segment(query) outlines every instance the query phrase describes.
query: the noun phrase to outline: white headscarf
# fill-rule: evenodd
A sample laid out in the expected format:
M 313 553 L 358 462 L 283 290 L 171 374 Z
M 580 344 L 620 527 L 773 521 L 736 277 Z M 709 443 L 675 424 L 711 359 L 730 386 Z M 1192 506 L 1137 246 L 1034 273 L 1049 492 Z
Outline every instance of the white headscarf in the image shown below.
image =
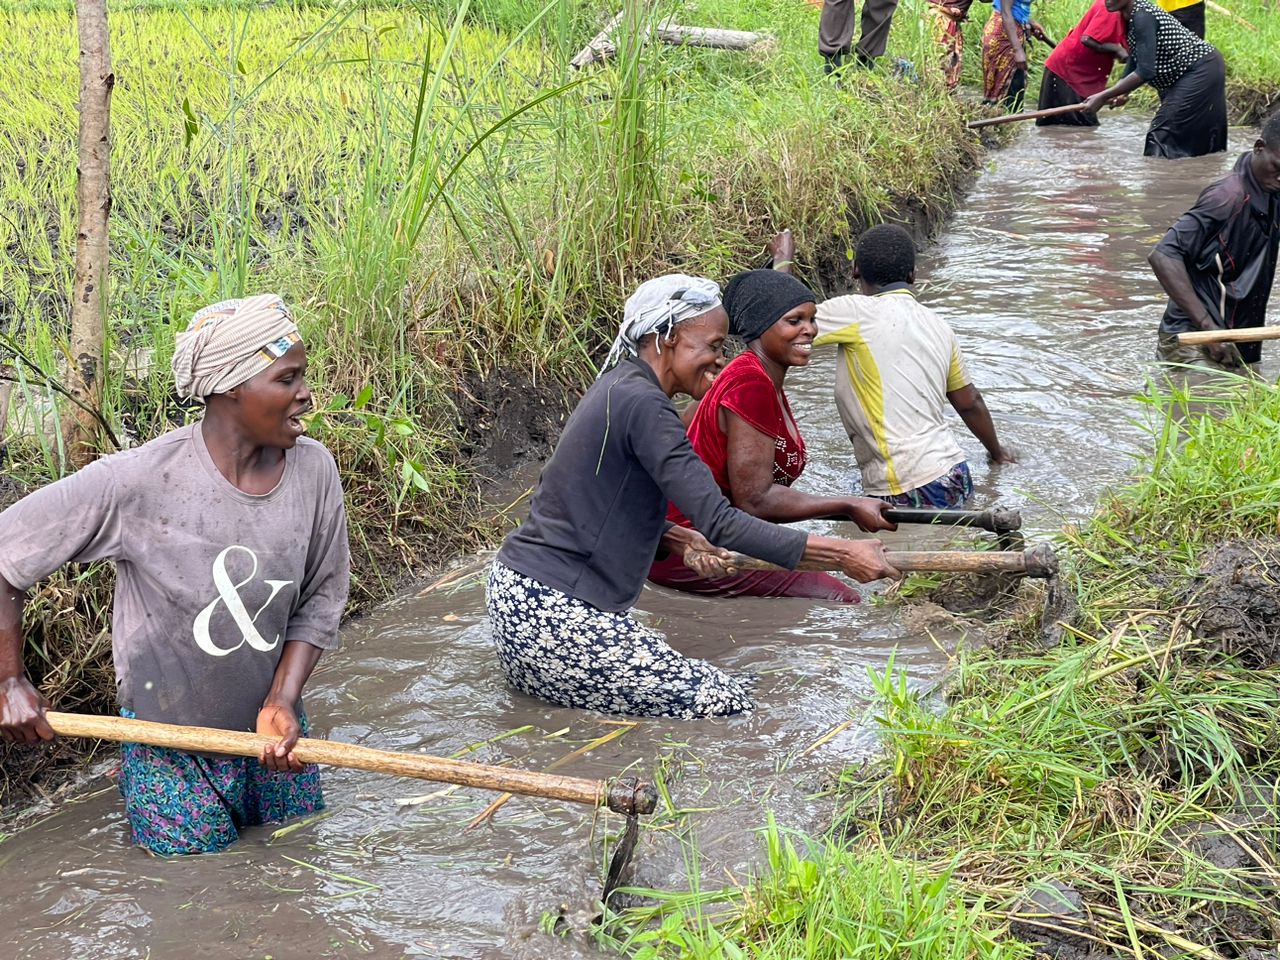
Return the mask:
M 273 363 L 301 338 L 295 321 L 281 298 L 275 294 L 264 294 L 247 298 L 223 301 L 198 310 L 184 332 L 177 335 L 172 368 L 179 397 L 204 401 L 207 396 L 225 392 L 242 384 Z
M 670 274 L 647 281 L 639 286 L 626 302 L 623 321 L 619 332 L 602 367 L 602 372 L 612 367 L 624 357 L 638 355 L 639 342 L 652 333 L 668 334 L 676 324 L 701 315 L 721 305 L 720 287 L 712 280 L 680 274 Z

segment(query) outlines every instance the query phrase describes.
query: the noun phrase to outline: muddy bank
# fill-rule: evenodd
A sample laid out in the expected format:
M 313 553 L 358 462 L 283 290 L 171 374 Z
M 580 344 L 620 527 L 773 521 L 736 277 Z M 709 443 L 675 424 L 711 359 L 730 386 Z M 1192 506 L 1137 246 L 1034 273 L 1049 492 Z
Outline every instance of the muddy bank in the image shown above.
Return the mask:
M 994 644 L 947 685 L 947 712 L 922 716 L 902 704 L 889 704 L 891 753 L 846 781 L 842 834 L 850 844 L 882 846 L 954 866 L 957 848 L 966 848 L 955 874 L 990 898 L 1012 937 L 1057 960 L 1098 960 L 1127 955 L 1135 939 L 1154 955 L 1194 955 L 1207 949 L 1220 958 L 1274 958 L 1280 933 L 1280 901 L 1274 885 L 1274 858 L 1280 838 L 1277 707 L 1274 671 L 1280 663 L 1280 538 L 1267 536 L 1209 542 L 1189 564 L 1175 552 L 1101 557 L 1090 548 L 1067 553 L 1068 577 L 1123 580 L 1126 566 L 1140 565 L 1143 588 L 1090 594 L 1053 649 L 1045 648 L 1036 598 L 1008 596 L 1000 630 L 977 618 L 973 633 Z M 999 834 L 1018 833 L 1018 816 L 1035 821 L 1036 853 L 1000 846 Z M 1054 835 L 1052 809 L 1065 801 L 1059 834 Z M 1065 797 L 1051 784 L 1056 774 L 1067 775 Z M 1102 539 L 1119 543 L 1131 532 L 1123 527 Z M 930 596 L 943 599 L 955 581 L 935 587 Z M 926 611 L 937 607 L 914 597 L 903 602 Z M 965 811 L 975 797 L 994 812 Z

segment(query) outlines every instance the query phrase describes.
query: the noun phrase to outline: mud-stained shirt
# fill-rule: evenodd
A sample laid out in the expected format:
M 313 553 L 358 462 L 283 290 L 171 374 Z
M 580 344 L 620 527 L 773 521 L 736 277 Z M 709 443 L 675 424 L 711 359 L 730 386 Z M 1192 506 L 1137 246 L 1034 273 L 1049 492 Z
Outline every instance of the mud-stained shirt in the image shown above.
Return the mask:
M 323 445 L 304 437 L 288 452 L 281 480 L 272 492 L 255 497 L 236 488 L 216 469 L 197 425 L 177 429 L 135 449 L 109 456 L 33 493 L 0 514 L 0 577 L 24 590 L 68 562 L 114 561 L 116 572 L 112 643 L 119 702 L 142 719 L 252 731 L 286 641 L 300 640 L 323 649 L 337 647 L 337 629 L 348 593 L 349 555 L 342 493 L 335 463 Z
M 891 285 L 874 296 L 851 295 L 833 298 L 817 305 L 818 346 L 834 344 L 839 347 L 835 391 L 836 404 L 862 474 L 865 492 L 874 496 L 897 495 L 931 483 L 966 458 L 943 417 L 949 393 L 971 384 L 954 332 L 940 316 L 917 301 L 907 285 Z
M 1232 329 L 1264 326 L 1280 250 L 1280 194 L 1264 191 L 1252 173 L 1251 151 L 1241 155 L 1230 174 L 1206 187 L 1192 208 L 1172 225 L 1155 249 L 1166 256 L 1183 261 L 1197 297 L 1217 327 Z M 1201 329 L 1170 297 L 1159 330 L 1169 335 Z M 1257 363 L 1261 357 L 1261 342 L 1236 344 L 1246 363 Z

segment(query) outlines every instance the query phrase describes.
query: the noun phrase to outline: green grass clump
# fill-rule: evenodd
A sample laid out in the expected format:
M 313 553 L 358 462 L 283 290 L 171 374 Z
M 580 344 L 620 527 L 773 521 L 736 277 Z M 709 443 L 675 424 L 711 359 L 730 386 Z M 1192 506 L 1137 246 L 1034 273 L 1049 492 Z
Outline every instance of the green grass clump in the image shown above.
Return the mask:
M 793 960 L 842 960 L 853 956 L 873 960 L 1020 960 L 1032 954 L 1025 946 L 997 938 L 1000 923 L 987 916 L 983 902 L 966 903 L 951 880 L 951 868 L 936 869 L 897 858 L 882 850 L 854 851 L 841 844 L 800 839 L 801 849 L 771 818 L 764 832 L 768 868 L 753 885 L 708 893 L 661 895 L 656 906 L 632 909 L 611 932 L 607 926 L 602 938 L 636 960 L 679 958 L 715 960 Z
M 1226 955 L 1274 942 L 1274 856 L 1280 839 L 1274 817 L 1280 760 L 1280 692 L 1276 667 L 1249 668 L 1198 631 L 1197 579 L 1205 553 L 1226 540 L 1276 542 L 1280 479 L 1276 424 L 1280 421 L 1280 389 L 1252 381 L 1226 391 L 1151 393 L 1153 444 L 1139 480 L 1111 497 L 1091 522 L 1064 534 L 1080 609 L 1063 645 L 1050 650 L 984 652 L 961 656 L 948 705 L 941 712 L 889 676 L 879 678 L 893 801 L 889 808 L 862 805 L 851 821 L 902 853 L 935 858 L 961 856 L 955 879 L 1008 910 L 1032 882 L 1046 877 L 1071 884 L 1092 905 L 1092 932 L 1120 954 L 1148 950 L 1181 955 Z M 1221 860 L 1221 843 L 1234 855 Z

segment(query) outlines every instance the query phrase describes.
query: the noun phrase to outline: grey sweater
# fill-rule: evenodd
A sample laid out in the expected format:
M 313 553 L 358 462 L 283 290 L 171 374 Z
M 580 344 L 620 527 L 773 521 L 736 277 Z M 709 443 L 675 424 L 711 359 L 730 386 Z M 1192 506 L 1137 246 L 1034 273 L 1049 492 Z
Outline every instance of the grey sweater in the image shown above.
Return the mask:
M 650 366 L 639 359 L 626 360 L 599 378 L 585 394 L 568 421 L 553 454 L 542 471 L 527 520 L 508 536 L 497 558 L 512 569 L 604 611 L 622 612 L 635 605 L 667 525 L 667 502 L 672 501 L 712 543 L 795 569 L 805 548 L 807 534 L 754 518 L 730 505 L 689 442 L 681 420 Z

